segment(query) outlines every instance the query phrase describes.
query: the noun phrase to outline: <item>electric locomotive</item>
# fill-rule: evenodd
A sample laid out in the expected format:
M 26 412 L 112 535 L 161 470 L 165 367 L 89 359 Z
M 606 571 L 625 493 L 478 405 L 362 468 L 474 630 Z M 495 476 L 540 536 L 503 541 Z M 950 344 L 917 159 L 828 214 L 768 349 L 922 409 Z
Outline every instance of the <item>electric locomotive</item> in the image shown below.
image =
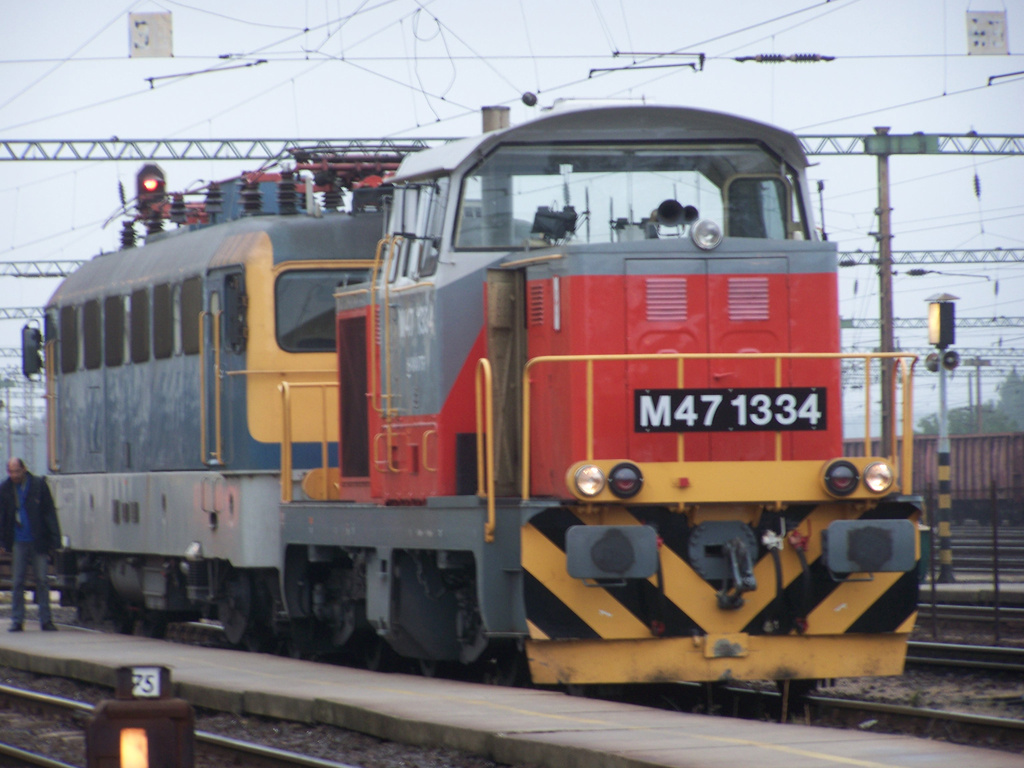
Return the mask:
M 309 651 L 349 646 L 375 664 L 387 653 L 415 660 L 428 672 L 443 664 L 478 665 L 506 680 L 524 658 L 533 683 L 567 685 L 727 679 L 795 680 L 900 673 L 917 606 L 920 500 L 912 494 L 908 440 L 894 455 L 842 458 L 841 386 L 845 366 L 861 365 L 865 392 L 882 366 L 890 366 L 903 393 L 902 418 L 892 419 L 909 436 L 912 355 L 842 356 L 839 345 L 835 245 L 820 240 L 811 217 L 803 151 L 793 134 L 750 120 L 696 109 L 644 106 L 555 109 L 530 122 L 408 155 L 394 177 L 388 234 L 378 245 L 371 282 L 336 291 L 338 362 L 338 464 L 326 464 L 300 488 L 282 473 L 282 596 L 292 632 Z M 284 413 L 301 419 L 284 388 Z
M 281 414 L 280 384 L 285 378 L 296 387 L 335 379 L 334 288 L 368 281 L 374 247 L 385 231 L 379 174 L 396 169 L 400 153 L 320 150 L 315 157 L 303 152 L 278 173 L 249 173 L 232 184 L 212 183 L 197 196 L 168 195 L 162 169 L 150 163 L 139 172 L 133 219 L 124 222 L 121 250 L 96 256 L 63 281 L 45 307 L 45 349 L 49 475 L 67 544 L 58 557 L 58 581 L 65 604 L 77 605 L 82 622 L 161 636 L 169 620 L 219 618 L 232 642 L 261 647 L 274 635 L 280 552 L 279 513 Z M 303 470 L 323 463 L 322 450 L 336 451 L 336 401 L 312 399 L 302 403 L 309 418 L 288 432 L 293 465 Z M 346 188 L 352 188 L 349 210 L 337 211 Z M 135 242 L 139 221 L 147 228 L 145 245 Z M 168 217 L 178 228 L 163 231 Z M 324 191 L 322 206 L 313 191 Z

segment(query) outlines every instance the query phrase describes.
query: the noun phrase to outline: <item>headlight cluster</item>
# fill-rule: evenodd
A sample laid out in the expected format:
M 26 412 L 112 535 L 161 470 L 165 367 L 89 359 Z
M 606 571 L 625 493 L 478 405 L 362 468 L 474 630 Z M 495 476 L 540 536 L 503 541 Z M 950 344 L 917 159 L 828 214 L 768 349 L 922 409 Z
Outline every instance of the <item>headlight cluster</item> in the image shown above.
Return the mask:
M 823 478 L 824 485 L 829 494 L 839 497 L 845 497 L 855 492 L 861 482 L 868 491 L 877 494 L 881 494 L 890 490 L 894 482 L 894 473 L 892 468 L 887 462 L 873 462 L 865 467 L 862 476 L 853 462 L 845 460 L 837 460 L 829 463 L 825 468 Z
M 643 477 L 640 468 L 630 462 L 622 462 L 613 467 L 606 478 L 604 473 L 598 466 L 590 464 L 581 465 L 575 472 L 573 478 L 576 491 L 582 496 L 592 498 L 600 494 L 606 487 L 618 498 L 630 498 L 638 494 L 643 485 Z

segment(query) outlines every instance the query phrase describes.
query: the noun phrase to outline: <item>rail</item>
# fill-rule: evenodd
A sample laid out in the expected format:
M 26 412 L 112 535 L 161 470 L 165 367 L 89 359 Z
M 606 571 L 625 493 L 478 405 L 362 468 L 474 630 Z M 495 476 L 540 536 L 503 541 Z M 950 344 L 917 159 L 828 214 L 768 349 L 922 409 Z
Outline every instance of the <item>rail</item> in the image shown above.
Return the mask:
M 283 382 L 277 386 L 282 398 L 282 434 L 280 446 L 281 484 L 281 502 L 286 503 L 293 501 L 293 481 L 292 477 L 293 467 L 292 412 L 292 391 L 299 389 L 319 389 L 321 400 L 321 412 L 324 416 L 320 421 L 322 429 L 321 444 L 322 499 L 329 499 L 329 446 L 327 422 L 327 390 L 338 388 L 338 382 Z
M 865 372 L 865 410 L 864 439 L 866 455 L 870 455 L 871 435 L 871 362 L 878 360 L 880 365 L 890 361 L 896 365 L 900 373 L 899 380 L 903 392 L 901 425 L 903 434 L 909 435 L 913 433 L 912 374 L 917 355 L 909 353 L 780 353 L 679 353 L 541 356 L 529 360 L 524 367 L 522 381 L 521 495 L 524 500 L 530 499 L 531 401 L 531 372 L 541 364 L 586 363 L 585 411 L 586 459 L 592 460 L 594 447 L 594 364 L 602 362 L 633 361 L 677 361 L 676 380 L 679 387 L 683 387 L 685 362 L 695 360 L 775 360 L 775 386 L 782 386 L 783 369 L 782 360 L 834 360 L 858 359 L 863 361 Z M 912 493 L 913 440 L 903 440 L 901 453 L 886 457 L 895 467 L 904 493 Z M 782 431 L 775 431 L 775 461 L 782 461 Z M 677 461 L 683 461 L 685 453 L 684 435 L 677 435 Z M 894 418 L 891 425 L 891 446 L 897 446 L 898 422 Z M 895 402 L 897 377 L 893 377 L 893 390 L 882 395 Z

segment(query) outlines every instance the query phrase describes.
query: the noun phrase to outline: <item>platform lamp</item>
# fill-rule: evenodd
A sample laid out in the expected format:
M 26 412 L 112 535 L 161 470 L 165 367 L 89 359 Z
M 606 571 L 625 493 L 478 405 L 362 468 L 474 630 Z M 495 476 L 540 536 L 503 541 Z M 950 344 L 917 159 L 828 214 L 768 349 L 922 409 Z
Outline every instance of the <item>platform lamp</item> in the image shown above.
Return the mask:
M 955 318 L 954 303 L 959 297 L 944 293 L 930 297 L 928 322 L 929 342 L 938 349 L 938 353 L 929 354 L 926 360 L 928 370 L 939 373 L 938 449 L 937 454 L 938 496 L 937 514 L 939 539 L 939 583 L 954 583 L 951 540 L 951 477 L 947 403 L 946 371 L 955 369 L 959 363 L 959 354 L 949 348 L 955 341 Z

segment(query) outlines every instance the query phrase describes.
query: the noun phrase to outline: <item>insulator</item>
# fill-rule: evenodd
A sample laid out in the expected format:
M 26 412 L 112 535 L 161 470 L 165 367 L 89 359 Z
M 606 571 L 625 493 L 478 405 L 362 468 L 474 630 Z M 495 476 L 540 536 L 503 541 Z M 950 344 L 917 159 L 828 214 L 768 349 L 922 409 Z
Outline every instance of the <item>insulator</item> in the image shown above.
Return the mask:
M 207 194 L 205 200 L 205 209 L 210 222 L 214 223 L 218 215 L 223 212 L 223 195 L 221 191 L 220 184 L 216 182 L 212 182 L 207 189 Z
M 759 63 L 780 63 L 786 61 L 786 56 L 779 54 L 760 54 L 755 57 L 755 60 Z
M 278 196 L 278 209 L 280 214 L 285 215 L 292 215 L 297 213 L 297 206 L 294 173 L 291 169 L 282 170 L 277 192 Z
M 180 226 L 185 223 L 187 219 L 187 211 L 183 195 L 181 194 L 175 194 L 172 199 L 172 203 L 170 209 L 170 220 Z
M 163 220 L 159 212 L 155 210 L 151 212 L 151 214 L 145 221 L 147 235 L 152 235 L 163 231 Z
M 323 198 L 322 205 L 324 209 L 334 211 L 341 207 L 343 203 L 343 192 L 332 183 L 323 194 Z
M 136 231 L 135 233 L 133 222 L 129 221 L 122 221 L 122 229 L 120 237 L 121 247 L 122 250 L 136 247 Z
M 789 60 L 794 62 L 801 63 L 827 61 L 834 59 L 833 57 L 824 56 L 820 54 L 803 53 L 799 53 L 789 57 Z
M 262 197 L 258 181 L 243 181 L 240 184 L 240 195 L 243 209 L 242 214 L 246 216 L 259 215 L 262 210 Z
M 976 198 L 980 199 L 981 191 L 980 179 L 976 172 L 974 175 L 974 187 Z

